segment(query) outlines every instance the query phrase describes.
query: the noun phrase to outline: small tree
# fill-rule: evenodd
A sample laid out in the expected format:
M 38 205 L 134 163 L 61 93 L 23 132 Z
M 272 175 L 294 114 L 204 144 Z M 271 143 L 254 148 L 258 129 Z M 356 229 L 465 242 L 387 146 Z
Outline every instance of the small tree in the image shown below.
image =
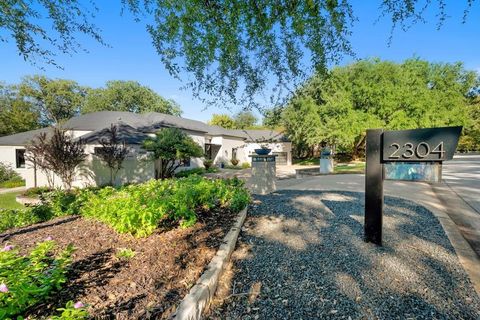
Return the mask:
M 78 165 L 85 160 L 86 155 L 84 151 L 84 142 L 80 139 L 75 140 L 71 136 L 65 129 L 54 128 L 50 136 L 45 133 L 42 133 L 33 140 L 31 145 L 26 150 L 32 154 L 29 156 L 34 156 L 34 165 L 40 166 L 45 170 L 50 171 L 59 176 L 66 190 L 70 190 L 75 176 L 75 171 Z
M 172 177 L 176 169 L 182 165 L 192 157 L 203 157 L 203 148 L 184 132 L 176 128 L 166 128 L 156 132 L 156 137 L 145 140 L 143 146 L 146 150 L 152 152 L 154 160 L 160 160 L 160 166 L 159 170 L 156 170 L 156 178 L 164 179 L 165 178 Z
M 43 132 L 36 136 L 32 142 L 26 148 L 25 159 L 32 164 L 34 171 L 35 171 L 34 176 L 35 181 L 34 186 L 37 187 L 37 178 L 36 173 L 38 168 L 45 176 L 49 187 L 51 189 L 55 188 L 54 187 L 54 178 L 53 171 L 51 167 L 49 162 L 46 161 L 45 153 L 49 145 L 49 140 L 47 137 L 47 133 Z
M 107 137 L 100 140 L 101 148 L 96 150 L 96 155 L 109 167 L 110 171 L 110 184 L 113 185 L 118 172 L 122 167 L 123 162 L 125 159 L 129 151 L 124 141 L 120 141 L 118 134 L 118 127 L 112 124 L 110 128 L 106 130 Z

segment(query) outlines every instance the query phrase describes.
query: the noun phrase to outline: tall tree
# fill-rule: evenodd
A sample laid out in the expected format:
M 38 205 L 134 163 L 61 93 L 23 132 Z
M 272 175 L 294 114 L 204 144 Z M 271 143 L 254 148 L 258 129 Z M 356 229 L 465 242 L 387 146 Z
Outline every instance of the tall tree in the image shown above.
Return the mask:
M 57 124 L 78 114 L 84 99 L 85 93 L 85 89 L 72 80 L 56 79 L 50 79 L 44 76 L 37 75 L 25 77 L 19 85 L 19 97 L 24 100 L 32 103 L 34 107 L 40 115 L 40 125 L 45 126 L 53 124 Z
M 136 15 L 138 21 L 152 15 L 154 23 L 148 25 L 147 29 L 163 64 L 174 77 L 185 76 L 188 86 L 192 87 L 195 95 L 205 97 L 212 103 L 226 101 L 249 106 L 256 106 L 255 97 L 271 86 L 271 78 L 276 82 L 274 95 L 277 99 L 285 95 L 314 71 L 324 70 L 329 61 L 335 61 L 344 54 L 353 54 L 348 39 L 355 18 L 350 0 L 274 1 L 234 1 L 230 0 L 214 1 L 122 0 L 123 5 Z M 0 41 L 15 41 L 19 54 L 29 61 L 34 61 L 35 57 L 43 58 L 50 63 L 54 63 L 52 57 L 57 52 L 74 52 L 78 49 L 76 36 L 85 34 L 103 43 L 98 31 L 91 21 L 95 2 L 31 0 L 15 1 L 0 1 Z M 436 7 L 436 21 L 439 28 L 448 17 L 449 7 L 445 0 L 420 1 L 416 0 L 382 0 L 379 4 L 379 16 L 389 17 L 392 22 L 392 30 L 398 27 L 404 29 L 418 22 L 423 22 L 428 8 Z M 465 5 L 465 17 L 476 0 L 468 0 Z
M 17 90 L 11 86 L 5 86 L 0 84 L 0 136 L 13 134 L 38 128 L 39 126 L 39 113 L 34 110 L 32 104 L 18 96 Z
M 208 124 L 222 127 L 228 129 L 236 129 L 236 125 L 235 120 L 228 115 L 224 114 L 213 114 L 211 119 L 212 120 L 208 121 Z
M 255 126 L 258 120 L 257 118 L 252 112 L 248 111 L 241 111 L 234 115 L 233 119 L 235 123 L 235 127 L 238 129 L 246 129 L 251 128 Z
M 64 1 L 60 0 L 17 0 L 15 1 L 0 1 L 0 42 L 8 42 L 13 41 L 16 45 L 18 53 L 25 59 L 33 63 L 39 58 L 48 63 L 55 64 L 55 57 L 58 52 L 65 53 L 77 53 L 80 43 L 75 39 L 78 34 L 86 35 L 103 44 L 100 32 L 90 20 L 94 17 L 95 8 L 77 0 Z
M 389 129 L 401 129 L 455 125 L 463 125 L 467 128 L 473 127 L 472 120 L 467 110 L 472 102 L 472 89 L 479 86 L 478 74 L 464 69 L 461 63 L 450 64 L 432 63 L 414 58 L 400 64 L 376 59 L 362 61 L 343 67 L 333 68 L 326 76 L 317 74 L 308 81 L 290 102 L 283 113 L 283 122 L 289 134 L 309 146 L 321 143 L 334 144 L 346 151 L 356 153 L 363 147 L 365 129 L 375 127 L 383 127 Z M 312 119 L 320 120 L 307 132 L 306 125 L 310 125 Z
M 86 99 L 82 108 L 82 113 L 86 113 L 98 111 L 126 111 L 138 113 L 157 112 L 180 116 L 182 112 L 179 105 L 175 101 L 165 99 L 159 95 L 147 86 L 143 86 L 137 82 L 133 81 L 108 81 L 105 88 L 93 89 L 89 89 Z

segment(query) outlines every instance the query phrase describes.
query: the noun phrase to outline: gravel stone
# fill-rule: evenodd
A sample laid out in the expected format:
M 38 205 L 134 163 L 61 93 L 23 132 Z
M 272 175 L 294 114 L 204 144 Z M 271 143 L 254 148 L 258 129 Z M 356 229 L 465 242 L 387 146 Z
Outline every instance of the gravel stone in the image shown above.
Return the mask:
M 217 297 L 224 300 L 205 316 L 210 319 L 459 319 L 480 319 L 480 300 L 457 258 L 454 250 L 440 224 L 433 214 L 423 207 L 399 198 L 385 197 L 383 248 L 363 241 L 364 193 L 283 190 L 269 195 L 256 197 L 241 233 L 241 238 L 232 257 L 234 274 L 231 280 L 229 296 Z

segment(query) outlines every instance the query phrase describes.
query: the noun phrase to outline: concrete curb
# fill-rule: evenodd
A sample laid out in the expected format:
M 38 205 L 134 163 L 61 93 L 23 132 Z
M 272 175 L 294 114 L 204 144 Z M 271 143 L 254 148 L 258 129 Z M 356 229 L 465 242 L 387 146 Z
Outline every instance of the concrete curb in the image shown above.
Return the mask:
M 433 184 L 431 186 L 436 196 L 440 202 L 443 210 L 439 213 L 437 209 L 430 206 L 425 206 L 436 215 L 446 233 L 456 252 L 460 262 L 471 280 L 478 295 L 480 296 L 480 258 L 469 243 L 480 237 L 480 230 L 475 226 L 469 225 L 477 219 L 464 220 L 460 218 L 463 216 L 471 217 L 472 216 L 478 216 L 478 214 L 460 198 L 450 190 L 448 186 L 440 184 Z M 473 238 L 465 238 L 465 235 L 461 233 L 460 229 L 464 230 Z
M 196 320 L 201 319 L 202 314 L 213 298 L 220 278 L 226 265 L 228 262 L 232 253 L 235 248 L 238 236 L 247 214 L 247 206 L 238 215 L 234 224 L 225 237 L 216 254 L 208 265 L 206 270 L 191 289 L 189 293 L 184 297 L 178 308 L 171 318 L 177 320 Z

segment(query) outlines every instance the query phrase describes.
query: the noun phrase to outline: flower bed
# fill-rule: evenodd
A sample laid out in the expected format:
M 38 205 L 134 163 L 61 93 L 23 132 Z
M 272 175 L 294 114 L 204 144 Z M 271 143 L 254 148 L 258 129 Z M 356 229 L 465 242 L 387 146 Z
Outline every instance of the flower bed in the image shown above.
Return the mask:
M 72 264 L 60 291 L 53 291 L 28 305 L 22 316 L 45 317 L 61 312 L 66 314 L 78 311 L 72 303 L 77 300 L 85 303 L 91 316 L 111 318 L 167 317 L 194 283 L 214 255 L 224 236 L 232 224 L 235 216 L 249 201 L 248 193 L 240 180 L 211 180 L 195 176 L 189 178 L 148 182 L 144 184 L 127 186 L 118 189 L 110 188 L 79 190 L 69 193 L 57 191 L 42 195 L 43 205 L 16 211 L 14 215 L 4 215 L 3 229 L 22 226 L 0 234 L 0 245 L 13 245 L 26 254 L 35 248 L 37 243 L 50 236 L 58 243 L 59 248 L 67 248 L 71 243 L 77 249 L 72 255 Z

